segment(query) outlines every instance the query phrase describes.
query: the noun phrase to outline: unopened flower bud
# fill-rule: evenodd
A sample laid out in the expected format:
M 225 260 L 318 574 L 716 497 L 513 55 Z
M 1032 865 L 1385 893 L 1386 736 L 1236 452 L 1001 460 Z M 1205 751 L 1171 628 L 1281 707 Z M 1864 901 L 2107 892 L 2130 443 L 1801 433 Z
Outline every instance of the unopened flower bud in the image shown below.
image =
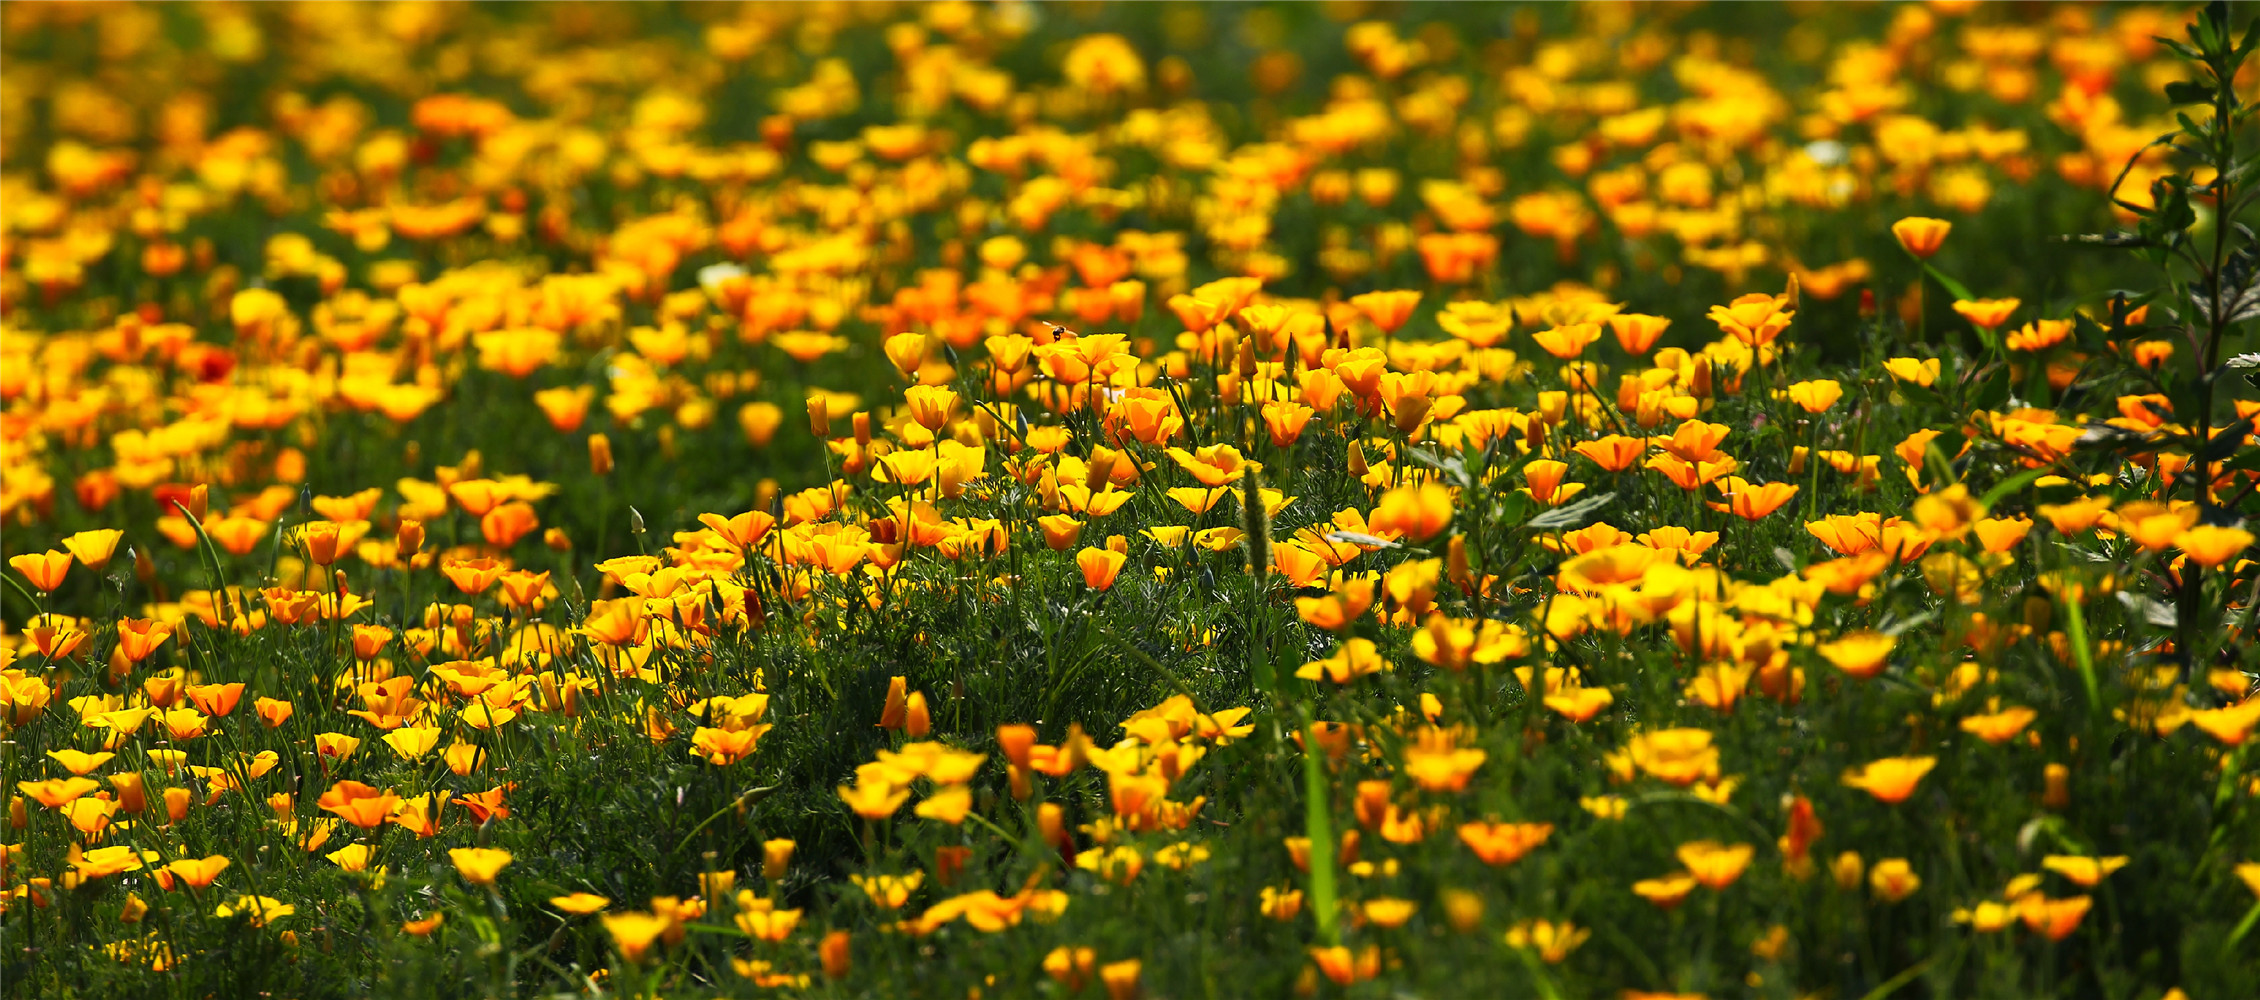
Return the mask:
M 931 733 L 931 720 L 926 698 L 922 692 L 910 692 L 907 698 L 903 727 L 906 735 L 914 739 L 923 739 Z
M 592 474 L 599 476 L 608 475 L 614 468 L 614 458 L 611 444 L 607 435 L 599 433 L 590 436 L 588 444 Z
M 1837 856 L 1830 864 L 1831 875 L 1838 888 L 1845 891 L 1858 891 L 1862 884 L 1865 871 L 1864 863 L 1860 855 L 1853 851 L 1846 851 Z
M 815 436 L 821 440 L 830 438 L 830 419 L 827 401 L 819 397 L 811 397 L 806 400 L 806 411 L 811 429 Z
M 820 960 L 824 973 L 828 978 L 839 979 L 846 977 L 852 969 L 851 940 L 850 931 L 835 929 L 824 937 L 820 946 Z
M 778 838 L 763 841 L 764 863 L 762 873 L 764 878 L 773 881 L 782 880 L 789 872 L 791 860 L 797 847 L 797 842 L 791 839 Z

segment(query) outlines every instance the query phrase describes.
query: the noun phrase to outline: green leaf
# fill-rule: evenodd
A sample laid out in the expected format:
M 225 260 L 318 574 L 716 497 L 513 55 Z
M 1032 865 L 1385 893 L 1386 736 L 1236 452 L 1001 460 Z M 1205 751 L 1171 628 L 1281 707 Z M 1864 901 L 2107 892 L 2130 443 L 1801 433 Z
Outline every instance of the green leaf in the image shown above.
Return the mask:
M 1972 300 L 1977 297 L 1964 285 L 1941 271 L 1926 261 L 1922 266 L 1925 271 L 1947 291 L 1958 299 L 1965 300 Z
M 1536 507 L 1536 502 L 1526 494 L 1518 491 L 1505 495 L 1502 502 L 1494 515 L 1495 520 L 1511 524 L 1521 523 Z
M 2127 591 L 2117 591 L 2115 596 L 2128 612 L 2155 626 L 2166 628 L 2175 628 L 2179 618 L 2174 607 L 2149 596 Z
M 2064 600 L 2060 594 L 2058 602 L 2064 616 L 2067 641 L 2073 653 L 2074 663 L 2078 668 L 2091 712 L 2102 713 L 2100 683 L 2094 667 L 2093 654 L 2087 639 L 2083 609 L 2078 601 Z
M 1884 634 L 1895 638 L 1924 624 L 1936 617 L 1936 611 L 1926 610 L 1904 619 L 1888 619 L 1878 630 Z
M 2029 470 L 1996 485 L 1982 496 L 1981 503 L 1989 508 L 2003 498 L 2026 487 L 2043 476 L 2051 473 L 2050 469 L 2039 469 Z
M 2185 230 L 2196 222 L 2195 212 L 2189 203 L 2187 191 L 2177 178 L 2167 180 L 2172 192 L 2159 214 L 2158 221 L 2166 230 L 2177 233 Z
M 1921 976 L 1932 965 L 1939 960 L 1935 955 L 1909 967 L 1882 983 L 1860 999 L 1863 1000 L 1881 1000 Z
M 2223 474 L 2260 469 L 2260 449 L 2251 449 L 2243 452 L 2221 464 L 2219 468 Z
M 1408 449 L 1408 454 L 1414 461 L 1444 473 L 1462 488 L 1471 488 L 1473 483 L 1462 458 L 1456 456 L 1446 457 L 1426 449 L 1414 447 Z
M 2207 6 L 2203 17 L 2189 28 L 2191 35 L 2202 51 L 2210 54 L 2218 51 L 2227 34 L 2229 16 L 2227 3 L 2223 0 L 2212 0 Z
M 1579 500 L 1571 504 L 1546 511 L 1528 521 L 1525 526 L 1534 530 L 1554 530 L 1581 527 L 1592 517 L 1615 500 L 1616 493 L 1611 492 Z
M 1345 531 L 1328 532 L 1324 537 L 1330 542 L 1345 543 L 1387 549 L 1403 548 L 1404 546 L 1400 543 L 1364 533 Z
M 2246 417 L 2221 429 L 2205 445 L 2197 457 L 2200 463 L 2215 462 L 2235 453 L 2245 439 L 2253 432 L 2255 425 L 2254 418 Z
M 2167 84 L 2164 89 L 2165 96 L 2172 104 L 2199 104 L 2210 103 L 2213 97 L 2212 88 L 2195 81 L 2176 81 Z
M 1944 451 L 1939 445 L 1939 439 L 1934 439 L 1926 445 L 1924 457 L 1926 468 L 1937 483 L 1952 483 L 1958 480 Z
M 2219 951 L 2224 959 L 2234 953 L 2236 946 L 2260 921 L 2260 902 L 2255 902 L 2227 937 Z M 2260 22 L 2256 22 L 2256 26 L 2260 26 Z
M 1966 397 L 1967 402 L 1972 406 L 1982 409 L 1992 409 L 2006 402 L 2010 394 L 2011 387 L 2009 367 L 2005 364 L 1997 364 L 1980 373 L 1978 380 Z
M 2151 434 L 2100 423 L 2090 423 L 2073 445 L 2076 450 L 2120 452 L 2147 449 L 2156 443 L 2156 437 Z
M 1305 834 L 1309 840 L 1308 886 L 1319 939 L 1328 945 L 1337 940 L 1335 922 L 1335 838 L 1328 796 L 1328 784 L 1321 755 L 1307 750 L 1302 754 L 1305 800 Z M 1316 746 L 1318 736 L 1310 706 L 1305 702 L 1297 706 L 1306 746 Z

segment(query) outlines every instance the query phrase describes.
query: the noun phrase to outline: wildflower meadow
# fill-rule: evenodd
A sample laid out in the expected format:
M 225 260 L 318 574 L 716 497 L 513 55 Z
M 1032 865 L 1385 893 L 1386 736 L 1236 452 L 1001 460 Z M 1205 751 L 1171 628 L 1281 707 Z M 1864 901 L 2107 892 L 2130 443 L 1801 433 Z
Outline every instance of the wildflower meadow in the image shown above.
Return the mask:
M 9 3 L 0 22 L 0 995 L 15 998 L 853 997 L 2247 1000 L 2260 995 L 2260 565 L 2248 516 L 2260 513 L 2260 212 L 2260 14 L 2239 4 L 1931 3 Z

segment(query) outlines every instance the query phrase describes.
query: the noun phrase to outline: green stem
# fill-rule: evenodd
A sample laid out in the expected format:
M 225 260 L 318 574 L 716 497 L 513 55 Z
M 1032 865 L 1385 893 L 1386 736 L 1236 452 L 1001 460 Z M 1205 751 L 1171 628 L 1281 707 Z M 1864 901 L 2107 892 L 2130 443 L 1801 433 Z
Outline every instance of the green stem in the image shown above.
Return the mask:
M 1863 996 L 1860 1000 L 1880 1000 L 1911 982 L 1923 973 L 1938 959 L 1934 956 L 1906 969 L 1880 984 L 1873 990 Z
M 1309 839 L 1309 895 L 1320 941 L 1330 946 L 1338 942 L 1335 872 L 1336 848 L 1322 750 L 1309 706 L 1304 704 L 1298 707 L 1305 738 L 1303 757 L 1306 800 L 1305 821 L 1306 835 Z
M 2098 681 L 2088 640 L 2086 627 L 2080 602 L 2066 598 L 2061 601 L 2065 610 L 2067 640 L 2073 651 L 2073 658 L 2079 670 L 2091 711 L 2100 714 L 2103 710 Z
M 680 853 L 696 835 L 725 814 L 733 811 L 741 805 L 750 805 L 759 801 L 775 791 L 773 785 L 751 789 L 734 798 L 731 802 L 712 813 L 689 831 L 668 854 L 671 856 Z
M 2221 957 L 2225 961 L 2233 955 L 2237 946 L 2260 920 L 2260 901 L 2256 901 L 2254 905 L 2250 908 L 2225 940 L 2220 951 Z

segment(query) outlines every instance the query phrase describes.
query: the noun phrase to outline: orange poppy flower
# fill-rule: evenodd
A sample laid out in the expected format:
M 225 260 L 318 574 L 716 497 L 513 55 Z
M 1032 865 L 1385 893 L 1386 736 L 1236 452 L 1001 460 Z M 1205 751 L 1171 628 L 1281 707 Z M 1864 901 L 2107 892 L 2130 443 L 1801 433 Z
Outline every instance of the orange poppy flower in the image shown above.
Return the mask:
M 2020 300 L 2013 298 L 2000 299 L 1958 300 L 1953 303 L 1953 310 L 1976 326 L 1988 331 L 1994 330 L 2006 322 L 2009 317 L 2021 304 Z
M 1516 863 L 1531 850 L 1545 842 L 1552 832 L 1553 824 L 1469 822 L 1458 826 L 1459 837 L 1485 864 L 1497 867 Z
M 607 932 L 613 939 L 623 958 L 632 963 L 640 963 L 653 945 L 672 927 L 676 926 L 674 921 L 648 912 L 633 911 L 619 914 L 604 913 L 601 918 Z
M 1590 459 L 1605 470 L 1611 472 L 1620 472 L 1630 467 L 1646 453 L 1648 443 L 1645 439 L 1618 435 L 1609 435 L 1593 441 L 1581 442 L 1572 446 L 1571 451 Z
M 2074 933 L 2091 907 L 2092 899 L 2088 895 L 2059 899 L 2051 899 L 2038 892 L 2030 892 L 2014 903 L 2019 916 L 2029 929 L 2054 941 L 2060 941 Z
M 1708 316 L 1725 333 L 1744 344 L 1754 347 L 1770 344 L 1787 329 L 1796 314 L 1787 308 L 1786 297 L 1755 293 L 1736 298 L 1730 305 L 1712 307 Z
M 1844 772 L 1841 780 L 1845 786 L 1864 790 L 1885 804 L 1896 804 L 1910 797 L 1920 781 L 1936 764 L 1936 757 L 1886 757 Z
M 467 479 L 447 486 L 447 494 L 470 516 L 480 517 L 511 498 L 507 487 L 498 482 L 486 479 Z
M 1568 470 L 1566 463 L 1550 459 L 1539 459 L 1524 464 L 1523 469 L 1530 495 L 1542 503 L 1553 503 L 1555 494 Z
M 9 565 L 23 575 L 34 588 L 44 593 L 51 592 L 59 588 L 73 562 L 74 556 L 68 552 L 49 550 L 42 553 L 26 553 L 9 558 Z
M 1668 911 L 1678 906 L 1699 884 L 1697 879 L 1690 874 L 1682 872 L 1654 879 L 1641 880 L 1633 884 L 1632 891 L 1661 909 Z
M 1533 334 L 1533 340 L 1543 349 L 1555 357 L 1566 360 L 1577 358 L 1601 336 L 1599 325 L 1592 323 L 1581 323 L 1555 327 Z
M 1418 541 L 1424 541 L 1442 532 L 1451 522 L 1453 515 L 1453 498 L 1450 490 L 1440 484 L 1425 483 L 1397 487 L 1383 495 L 1367 522 L 1376 533 L 1389 536 L 1393 533 Z
M 1205 446 L 1190 452 L 1181 448 L 1170 448 L 1167 452 L 1170 458 L 1206 487 L 1219 487 L 1242 479 L 1252 463 L 1246 462 L 1238 449 L 1229 445 L 1218 444 Z
M 2041 865 L 2043 869 L 2056 873 L 2084 888 L 2092 887 L 2114 872 L 2126 866 L 2131 860 L 2126 856 L 2100 857 L 2053 855 L 2044 858 Z
M 1906 251 L 1919 259 L 1928 259 L 1938 251 L 1952 229 L 1952 223 L 1946 220 L 1924 217 L 1907 217 L 1899 220 L 1891 226 L 1892 233 Z
M 50 779 L 42 781 L 18 781 L 18 789 L 47 808 L 58 809 L 83 795 L 100 787 L 100 783 L 91 779 L 76 776 L 66 779 Z
M 384 824 L 401 800 L 391 790 L 381 791 L 358 781 L 345 780 L 337 782 L 316 801 L 318 806 L 363 829 L 374 829 Z
M 171 862 L 165 869 L 191 887 L 200 888 L 208 887 L 231 863 L 228 857 L 213 855 L 202 859 L 192 860 L 187 859 Z
M 1680 845 L 1675 853 L 1694 880 L 1715 891 L 1722 890 L 1738 879 L 1754 857 L 1756 848 L 1747 844 L 1724 845 L 1714 841 L 1702 840 Z
M 503 868 L 512 863 L 513 858 L 510 852 L 500 849 L 472 847 L 452 849 L 449 853 L 454 866 L 467 882 L 482 886 L 491 886 Z
M 2066 319 L 2038 319 L 2006 335 L 2005 345 L 2012 350 L 2031 352 L 2043 351 L 2070 338 L 2074 328 L 2074 321 Z
M 443 574 L 464 593 L 473 595 L 482 593 L 493 585 L 504 570 L 503 565 L 490 558 L 443 563 L 441 569 Z
M 229 716 L 236 708 L 245 689 L 245 684 L 239 683 L 207 684 L 186 687 L 185 694 L 201 711 L 210 716 L 223 718 Z
M 114 529 L 92 529 L 75 533 L 63 539 L 63 545 L 78 561 L 93 570 L 100 570 L 108 563 L 123 535 L 122 531 Z
M 2020 516 L 2012 518 L 1983 518 L 1974 522 L 1972 527 L 1982 546 L 1987 552 L 1998 553 L 2007 552 L 2023 541 L 2033 525 L 2031 519 Z
M 1959 728 L 1976 736 L 1990 744 L 2001 745 L 2016 737 L 2028 725 L 2038 717 L 2037 710 L 2019 706 L 1991 713 L 1968 716 L 1961 720 Z
M 1422 293 L 1416 290 L 1371 291 L 1352 297 L 1347 301 L 1385 333 L 1393 333 L 1406 323 L 1420 300 Z
M 1915 872 L 1910 862 L 1903 858 L 1888 858 L 1877 862 L 1869 871 L 1869 883 L 1876 896 L 1888 903 L 1900 902 L 1918 890 L 1922 880 Z
M 2254 542 L 2255 535 L 2245 529 L 2206 524 L 2193 527 L 2176 535 L 2172 544 L 2184 552 L 2190 560 L 2208 569 L 2217 568 L 2242 552 Z
M 1726 504 L 1710 504 L 1714 510 L 1729 511 L 1746 520 L 1757 521 L 1772 513 L 1797 495 L 1801 487 L 1785 483 L 1753 484 L 1739 477 L 1729 476 L 1719 482 L 1722 492 L 1730 501 Z
M 1104 548 L 1086 547 L 1078 552 L 1076 561 L 1087 586 L 1095 590 L 1107 590 L 1111 588 L 1126 561 L 1126 556 L 1122 553 Z
M 1789 399 L 1808 412 L 1817 414 L 1829 410 L 1842 396 L 1842 385 L 1834 380 L 1807 380 L 1790 385 L 1787 390 Z
M 1800 794 L 1791 800 L 1787 833 L 1779 841 L 1785 864 L 1796 877 L 1803 878 L 1810 874 L 1810 848 L 1825 832 L 1809 799 Z
M 1579 687 L 1548 694 L 1541 700 L 1545 707 L 1563 716 L 1572 722 L 1580 723 L 1587 722 L 1614 703 L 1613 693 L 1606 687 Z
M 1669 327 L 1672 321 L 1667 318 L 1649 315 L 1623 313 L 1610 316 L 1605 321 L 1623 350 L 1631 355 L 1638 356 L 1646 354 Z
M 1270 438 L 1274 446 L 1283 448 L 1292 445 L 1301 435 L 1315 411 L 1308 406 L 1299 403 L 1273 400 L 1265 403 L 1260 411 Z
M 173 631 L 171 623 L 150 619 L 121 619 L 118 623 L 119 652 L 131 662 L 139 663 L 146 659 L 169 638 Z
M 206 532 L 221 548 L 233 555 L 240 556 L 249 554 L 265 536 L 270 525 L 268 521 L 240 515 L 231 515 L 205 525 Z
M 511 501 L 494 508 L 480 517 L 481 533 L 488 543 L 498 549 L 508 549 L 540 526 L 539 519 L 531 505 L 521 501 Z
M 604 645 L 621 646 L 638 643 L 646 633 L 647 620 L 642 611 L 643 601 L 639 598 L 625 598 L 614 600 L 593 602 L 590 612 L 580 630 Z

